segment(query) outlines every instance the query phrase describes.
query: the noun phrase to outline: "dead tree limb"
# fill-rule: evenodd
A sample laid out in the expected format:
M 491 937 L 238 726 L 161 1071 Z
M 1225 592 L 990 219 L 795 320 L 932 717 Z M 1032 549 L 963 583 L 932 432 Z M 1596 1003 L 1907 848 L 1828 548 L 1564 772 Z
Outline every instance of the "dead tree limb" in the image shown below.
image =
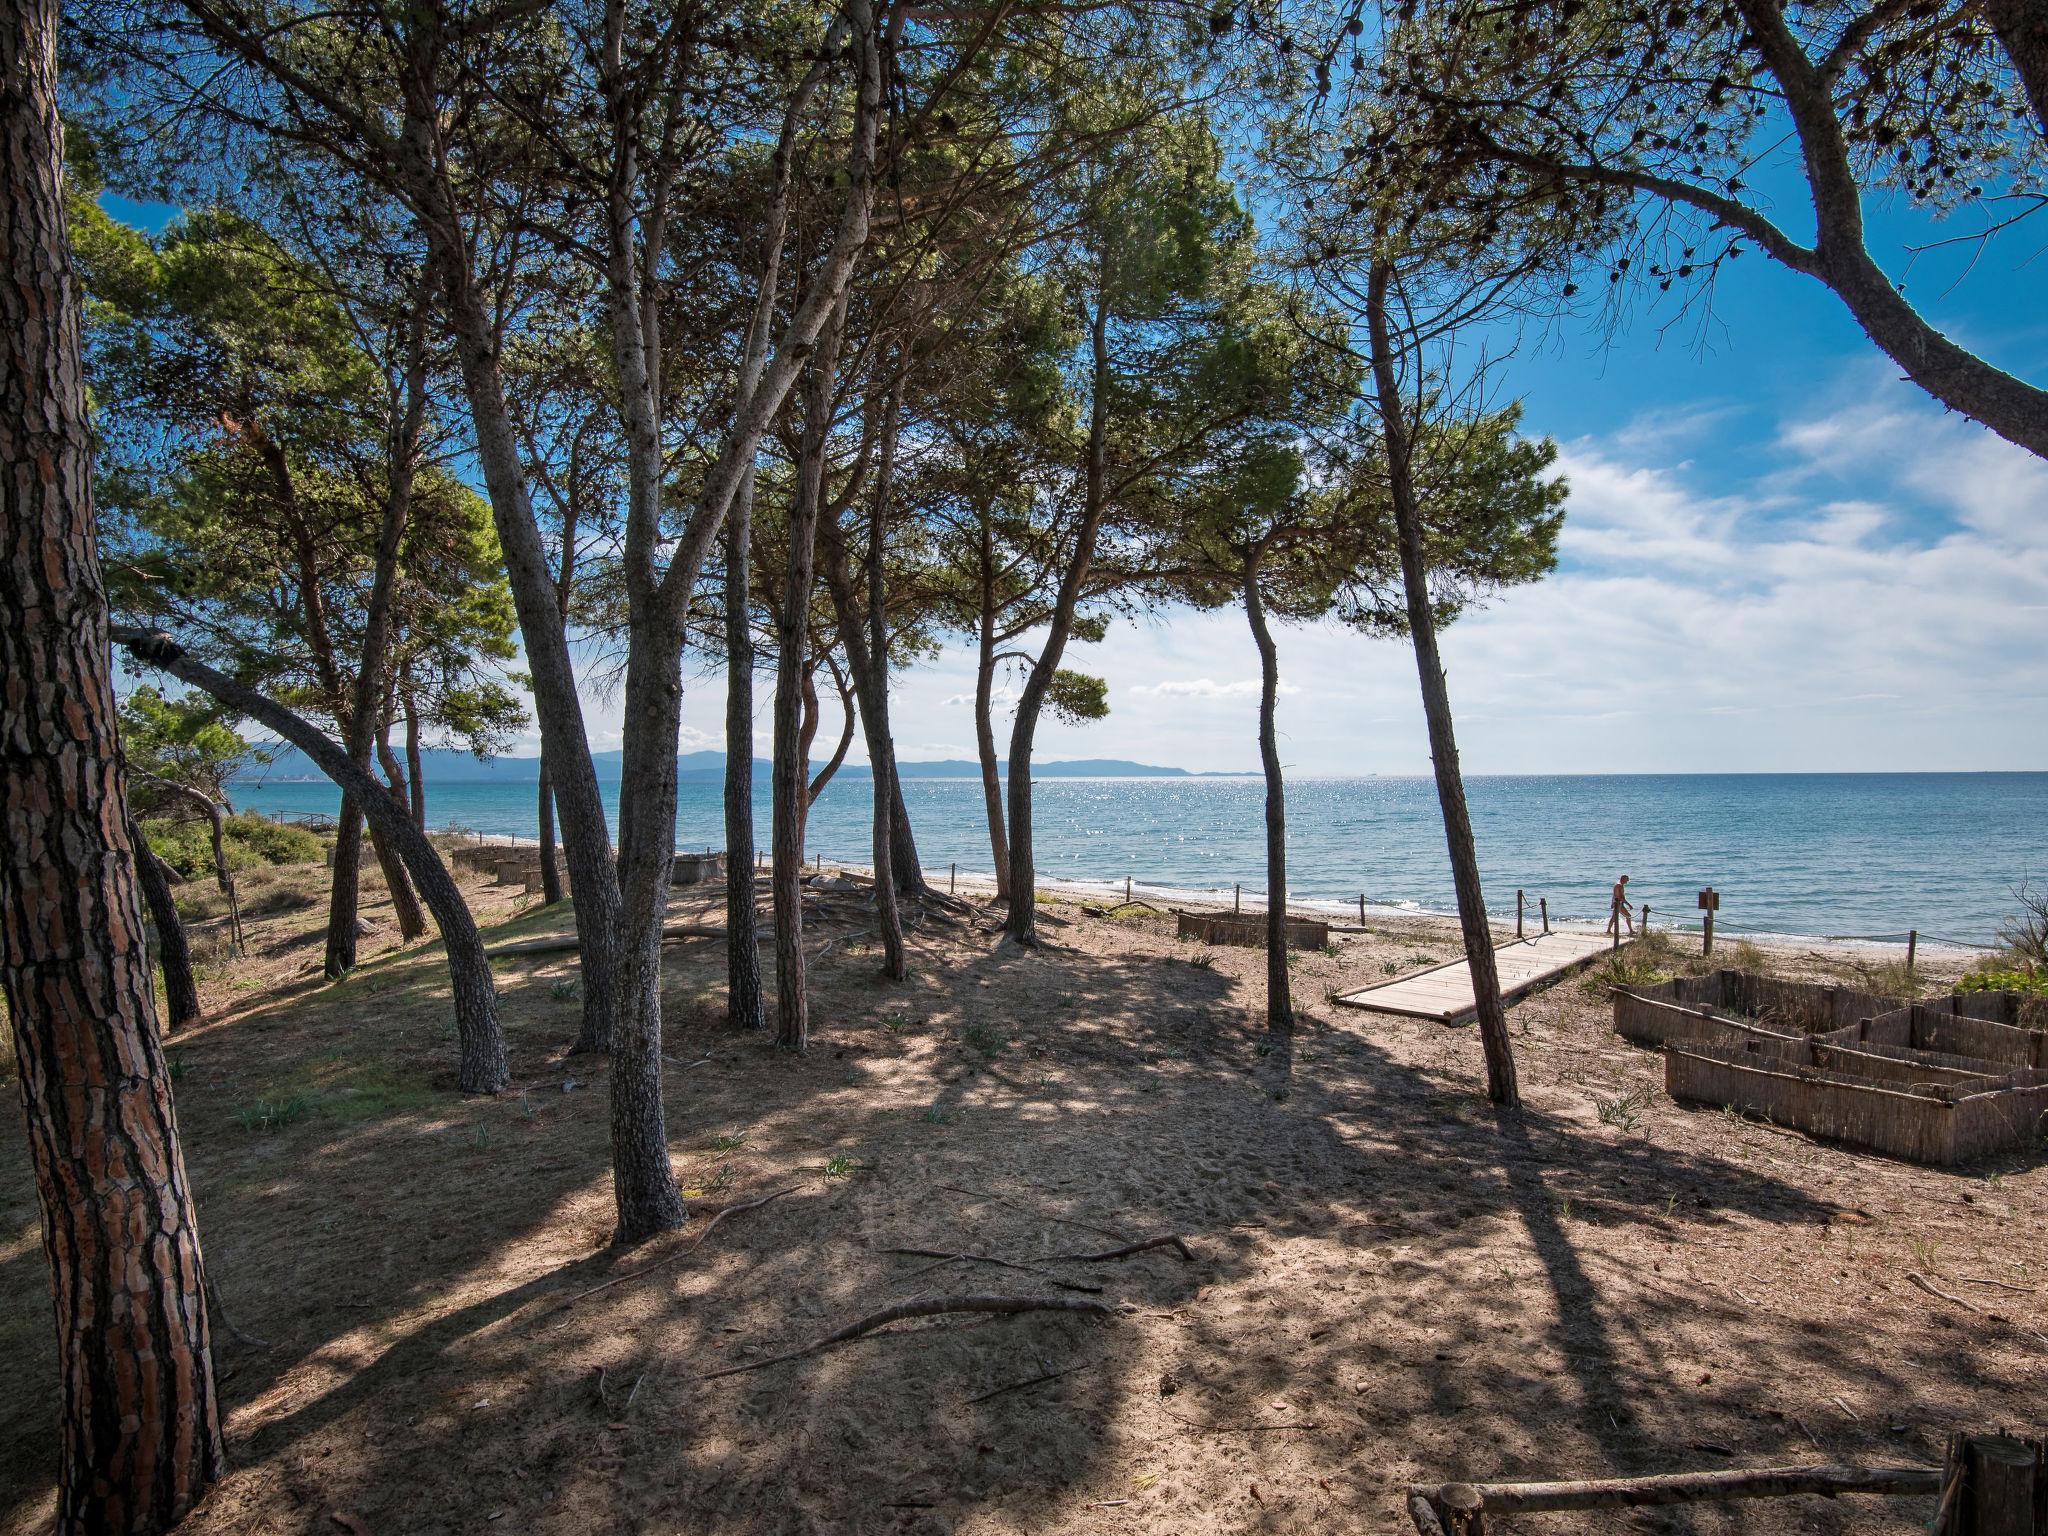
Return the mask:
M 796 1350 L 761 1360 L 706 1373 L 701 1379 L 708 1380 L 749 1372 L 807 1356 L 836 1344 L 846 1342 L 897 1321 L 950 1314 L 977 1313 L 1005 1315 L 1039 1311 L 1065 1311 L 1112 1317 L 1115 1310 L 1104 1302 L 1077 1298 L 987 1295 L 911 1299 L 884 1308 Z

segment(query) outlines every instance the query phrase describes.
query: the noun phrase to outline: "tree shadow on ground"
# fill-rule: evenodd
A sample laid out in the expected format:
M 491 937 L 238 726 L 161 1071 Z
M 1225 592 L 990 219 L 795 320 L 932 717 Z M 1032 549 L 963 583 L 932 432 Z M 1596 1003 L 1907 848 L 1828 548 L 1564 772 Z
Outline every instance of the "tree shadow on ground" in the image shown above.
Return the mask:
M 968 936 L 919 935 L 912 978 L 878 988 L 865 952 L 820 967 L 812 1054 L 791 1060 L 760 1036 L 707 1028 L 724 965 L 716 943 L 671 952 L 671 1146 L 698 1210 L 795 1185 L 773 1204 L 623 1254 L 604 1250 L 610 1214 L 601 1063 L 561 1058 L 577 1018 L 553 961 L 500 970 L 517 1087 L 505 1100 L 462 1100 L 424 1090 L 447 1070 L 445 974 L 424 950 L 189 1042 L 178 1099 L 210 1262 L 236 1326 L 270 1347 L 220 1340 L 237 1472 L 193 1522 L 192 1530 L 325 1529 L 340 1510 L 375 1530 L 811 1530 L 1092 1529 L 1112 1507 L 1161 1529 L 1197 1519 L 1274 1532 L 1311 1520 L 1382 1529 L 1407 1480 L 1648 1470 L 1803 1448 L 1776 1398 L 1787 1374 L 1851 1378 L 1887 1402 L 1929 1401 L 1975 1371 L 2003 1386 L 1967 1336 L 1877 1361 L 1835 1329 L 1798 1330 L 1729 1296 L 1659 1277 L 1691 1248 L 1753 1226 L 1811 1235 L 1837 1213 L 1797 1184 L 1710 1151 L 1591 1132 L 1544 1105 L 1497 1117 L 1482 1103 L 1459 1036 L 1313 1020 L 1276 1040 L 1242 984 L 1166 945 L 992 954 Z M 1044 1272 L 1102 1288 L 1113 1318 L 1048 1314 L 921 1323 L 719 1381 L 706 1373 L 783 1352 L 907 1295 L 1050 1291 Z M 0 1467 L 19 1494 L 0 1528 L 23 1528 L 48 1486 L 47 1416 L 15 1408 L 0 1423 Z M 47 1405 L 54 1362 L 14 1324 L 0 1398 Z M 1063 1258 L 1168 1231 L 1189 1239 L 1192 1263 L 1161 1249 L 1108 1265 Z M 0 1295 L 42 1295 L 39 1251 L 0 1260 Z M 894 1247 L 1000 1255 L 1036 1272 L 895 1256 Z M 6 1211 L 28 1200 L 18 1143 L 0 1164 Z M 245 1110 L 299 1096 L 306 1105 L 272 1129 L 250 1129 Z M 1849 1530 L 1848 1508 L 1814 1511 L 1808 1529 Z

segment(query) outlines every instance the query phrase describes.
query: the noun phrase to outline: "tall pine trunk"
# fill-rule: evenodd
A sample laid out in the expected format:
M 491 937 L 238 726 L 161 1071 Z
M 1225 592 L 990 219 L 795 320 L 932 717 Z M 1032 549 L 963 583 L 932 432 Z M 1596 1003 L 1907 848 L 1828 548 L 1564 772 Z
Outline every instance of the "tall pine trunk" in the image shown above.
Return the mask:
M 1368 309 L 1374 381 L 1386 450 L 1407 609 L 1467 959 L 1472 978 L 1491 1101 L 1510 1108 L 1519 1104 L 1517 1075 L 1500 992 L 1497 964 L 1458 758 L 1447 683 L 1441 664 L 1429 591 L 1422 518 L 1412 474 L 1412 439 L 1395 364 L 1388 304 L 1391 273 L 1384 262 L 1374 264 L 1368 279 Z
M 379 861 L 402 941 L 410 943 L 425 935 L 428 923 L 418 893 L 408 874 L 406 861 L 391 845 L 389 834 L 373 821 L 369 828 L 374 850 Z M 388 730 L 380 730 L 377 743 L 378 755 L 387 777 L 385 792 L 402 813 L 412 817 L 405 775 L 389 745 Z
M 777 1039 L 783 1049 L 800 1053 L 808 1048 L 808 996 L 802 940 L 802 876 L 808 766 L 801 751 L 802 681 L 814 571 L 814 549 L 823 495 L 823 478 L 846 305 L 843 300 L 834 305 L 809 359 L 802 389 L 804 416 L 796 492 L 789 512 L 783 589 L 777 617 L 778 651 L 773 717 L 771 887 L 777 974 Z
M 591 755 L 557 587 L 536 522 L 514 424 L 505 399 L 498 336 L 477 286 L 472 257 L 437 156 L 432 58 L 408 60 L 405 112 L 397 176 L 418 210 L 418 224 L 448 299 L 448 313 L 481 467 L 512 593 L 538 721 L 546 747 L 563 845 L 572 883 L 583 992 L 581 1027 L 575 1051 L 607 1051 L 618 1012 L 619 887 L 604 807 Z
M 1110 373 L 1107 332 L 1108 302 L 1106 277 L 1101 282 L 1091 325 L 1091 401 L 1090 428 L 1085 455 L 1085 498 L 1083 514 L 1050 618 L 1046 640 L 1021 693 L 1012 730 L 1009 756 L 1008 815 L 1010 846 L 1010 888 L 1004 938 L 1025 945 L 1035 945 L 1035 871 L 1033 842 L 1031 761 L 1037 724 L 1071 631 L 1081 592 L 1087 579 L 1108 498 L 1107 434 Z
M 998 899 L 1008 897 L 1010 872 L 1001 780 L 993 724 L 993 688 L 996 663 L 993 529 L 989 509 L 983 505 L 980 518 L 980 609 L 977 639 L 977 668 L 974 706 L 976 739 L 985 811 Z
M 0 728 L 0 987 L 9 1010 L 55 1312 L 61 1425 L 57 1533 L 156 1533 L 174 1527 L 224 1469 L 199 1238 L 154 1011 L 116 725 L 105 596 L 98 564 L 76 280 L 66 239 L 56 61 L 59 15 L 55 0 L 10 0 L 0 14 L 0 329 L 8 357 L 0 376 Z
M 758 944 L 753 771 L 754 652 L 751 617 L 751 520 L 756 478 L 750 466 L 737 491 L 725 531 L 725 633 L 727 656 L 726 755 L 724 785 L 724 814 L 727 850 L 727 930 L 728 1022 L 736 1027 L 755 1031 L 765 1027 L 763 988 Z
M 1256 550 L 1246 558 L 1243 579 L 1246 614 L 1261 660 L 1259 742 L 1265 785 L 1267 921 L 1266 935 L 1268 1027 L 1276 1031 L 1290 1029 L 1293 1023 L 1286 925 L 1287 897 L 1285 784 L 1277 743 L 1276 715 L 1279 678 L 1277 650 L 1270 628 L 1259 583 L 1261 551 Z

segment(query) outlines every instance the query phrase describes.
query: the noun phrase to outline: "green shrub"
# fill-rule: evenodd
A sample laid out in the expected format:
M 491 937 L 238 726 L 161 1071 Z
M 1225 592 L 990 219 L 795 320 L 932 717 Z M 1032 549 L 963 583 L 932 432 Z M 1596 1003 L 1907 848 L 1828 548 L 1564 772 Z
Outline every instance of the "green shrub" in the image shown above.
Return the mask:
M 231 872 L 277 865 L 317 862 L 323 855 L 322 839 L 300 826 L 274 823 L 252 812 L 224 819 L 224 849 Z M 151 818 L 140 823 L 145 839 L 157 856 L 188 881 L 211 879 L 214 869 L 210 832 L 204 821 Z
M 1956 991 L 1963 992 L 2003 991 L 2030 997 L 2048 997 L 2048 971 L 2029 969 L 2000 969 L 1986 968 L 1966 974 L 1956 984 Z

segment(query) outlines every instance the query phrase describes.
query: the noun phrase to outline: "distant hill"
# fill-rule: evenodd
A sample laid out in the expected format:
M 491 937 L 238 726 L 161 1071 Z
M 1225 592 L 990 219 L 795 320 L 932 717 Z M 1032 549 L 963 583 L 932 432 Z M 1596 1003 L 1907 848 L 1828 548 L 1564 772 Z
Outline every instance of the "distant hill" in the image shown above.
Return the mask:
M 424 754 L 426 779 L 430 786 L 474 783 L 537 784 L 539 758 L 531 756 L 503 756 L 483 761 L 455 749 L 428 749 Z M 1188 770 L 1115 759 L 1037 761 L 1033 771 L 1040 778 L 1199 777 Z M 244 782 L 290 782 L 322 779 L 319 769 L 296 749 L 276 742 L 262 747 L 272 758 L 267 764 L 251 763 L 239 777 Z M 978 778 L 979 764 L 970 760 L 900 761 L 899 770 L 904 778 Z M 707 749 L 678 756 L 679 777 L 694 781 L 724 778 L 725 754 Z M 594 754 L 594 765 L 601 783 L 617 783 L 621 775 L 621 754 L 615 751 Z M 866 764 L 847 763 L 841 770 L 843 777 L 864 779 L 870 775 Z M 768 760 L 756 757 L 753 766 L 755 777 L 765 780 L 770 768 Z

